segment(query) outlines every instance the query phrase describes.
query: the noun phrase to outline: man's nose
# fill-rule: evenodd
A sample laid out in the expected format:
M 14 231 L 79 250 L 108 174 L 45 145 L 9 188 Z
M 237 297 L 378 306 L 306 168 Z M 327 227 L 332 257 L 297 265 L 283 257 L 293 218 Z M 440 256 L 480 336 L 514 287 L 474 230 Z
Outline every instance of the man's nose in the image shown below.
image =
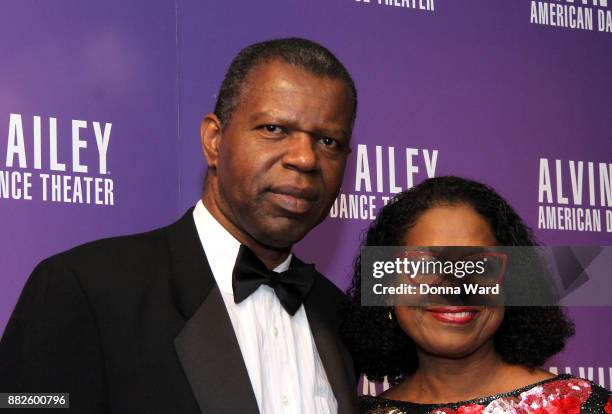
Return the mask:
M 304 172 L 311 172 L 317 169 L 319 160 L 316 150 L 314 138 L 310 134 L 299 131 L 295 131 L 290 139 L 286 140 L 288 147 L 283 157 L 283 165 L 287 168 L 298 170 Z

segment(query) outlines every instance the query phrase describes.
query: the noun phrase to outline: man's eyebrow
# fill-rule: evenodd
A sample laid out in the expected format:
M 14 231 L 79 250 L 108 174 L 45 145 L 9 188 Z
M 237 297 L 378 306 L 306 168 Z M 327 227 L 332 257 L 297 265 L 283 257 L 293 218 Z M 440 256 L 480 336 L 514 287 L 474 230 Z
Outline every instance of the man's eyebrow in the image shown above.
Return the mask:
M 311 131 L 311 133 L 323 136 L 327 136 L 330 135 L 333 137 L 340 137 L 348 140 L 349 136 L 349 132 L 341 128 L 339 129 L 327 129 L 323 128 L 325 129 L 319 129 Z
M 292 120 L 281 114 L 276 113 L 267 111 L 261 111 L 253 114 L 248 118 L 250 122 L 255 121 L 256 121 L 261 118 L 267 117 L 272 118 L 277 122 L 294 122 L 294 120 Z
M 273 112 L 261 111 L 253 114 L 248 118 L 250 122 L 256 122 L 262 118 L 268 118 L 271 122 L 281 124 L 293 128 L 298 129 L 295 124 L 296 124 L 297 120 L 286 116 L 287 115 Z M 351 136 L 348 131 L 342 128 L 323 128 L 325 127 L 306 131 L 303 131 L 311 134 L 323 136 L 331 135 L 334 136 L 340 136 L 343 138 L 347 139 Z

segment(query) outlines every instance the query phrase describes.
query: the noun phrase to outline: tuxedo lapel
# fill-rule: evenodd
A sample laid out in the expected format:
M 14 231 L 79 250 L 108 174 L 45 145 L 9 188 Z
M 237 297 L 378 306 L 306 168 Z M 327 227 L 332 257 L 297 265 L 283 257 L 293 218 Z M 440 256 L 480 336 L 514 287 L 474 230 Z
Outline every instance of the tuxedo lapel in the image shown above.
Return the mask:
M 338 405 L 338 414 L 350 414 L 357 413 L 357 393 L 354 374 L 352 367 L 352 361 L 342 342 L 338 332 L 339 326 L 339 315 L 330 315 L 330 311 L 335 308 L 329 304 L 329 299 L 322 282 L 323 275 L 317 274 L 311 291 L 304 304 L 311 331 L 313 335 L 318 352 L 326 372 L 327 378 L 331 386 Z
M 209 413 L 235 412 L 240 413 L 258 413 L 258 408 L 241 352 L 222 298 L 216 285 L 208 295 L 200 307 L 175 339 L 175 347 L 182 365 L 202 412 Z
M 221 294 L 216 284 L 196 230 L 191 208 L 182 219 L 170 228 L 169 241 L 173 271 L 173 294 L 180 312 L 187 321 L 175 339 L 174 344 L 180 362 L 202 413 L 232 412 L 249 413 L 258 413 L 258 407 L 235 334 Z

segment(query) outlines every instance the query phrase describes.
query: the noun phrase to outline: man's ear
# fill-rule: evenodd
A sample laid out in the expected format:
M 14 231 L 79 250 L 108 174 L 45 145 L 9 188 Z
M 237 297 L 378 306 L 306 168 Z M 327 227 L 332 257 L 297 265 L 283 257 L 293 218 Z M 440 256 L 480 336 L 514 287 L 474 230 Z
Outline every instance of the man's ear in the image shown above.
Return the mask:
M 209 168 L 216 168 L 221 140 L 222 134 L 222 127 L 221 122 L 217 116 L 213 113 L 208 113 L 203 119 L 200 126 L 200 138 L 202 150 L 208 164 Z

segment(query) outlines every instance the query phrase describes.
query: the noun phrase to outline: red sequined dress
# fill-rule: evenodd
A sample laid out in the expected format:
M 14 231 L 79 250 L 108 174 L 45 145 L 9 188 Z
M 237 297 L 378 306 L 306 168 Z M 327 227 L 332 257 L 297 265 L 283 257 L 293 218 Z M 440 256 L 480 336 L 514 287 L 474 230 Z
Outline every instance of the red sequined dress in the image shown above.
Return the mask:
M 600 386 L 590 381 L 564 374 L 513 391 L 472 400 L 453 403 L 435 404 L 420 404 L 368 396 L 361 397 L 360 404 L 360 412 L 366 414 L 603 414 L 612 414 L 612 394 Z

